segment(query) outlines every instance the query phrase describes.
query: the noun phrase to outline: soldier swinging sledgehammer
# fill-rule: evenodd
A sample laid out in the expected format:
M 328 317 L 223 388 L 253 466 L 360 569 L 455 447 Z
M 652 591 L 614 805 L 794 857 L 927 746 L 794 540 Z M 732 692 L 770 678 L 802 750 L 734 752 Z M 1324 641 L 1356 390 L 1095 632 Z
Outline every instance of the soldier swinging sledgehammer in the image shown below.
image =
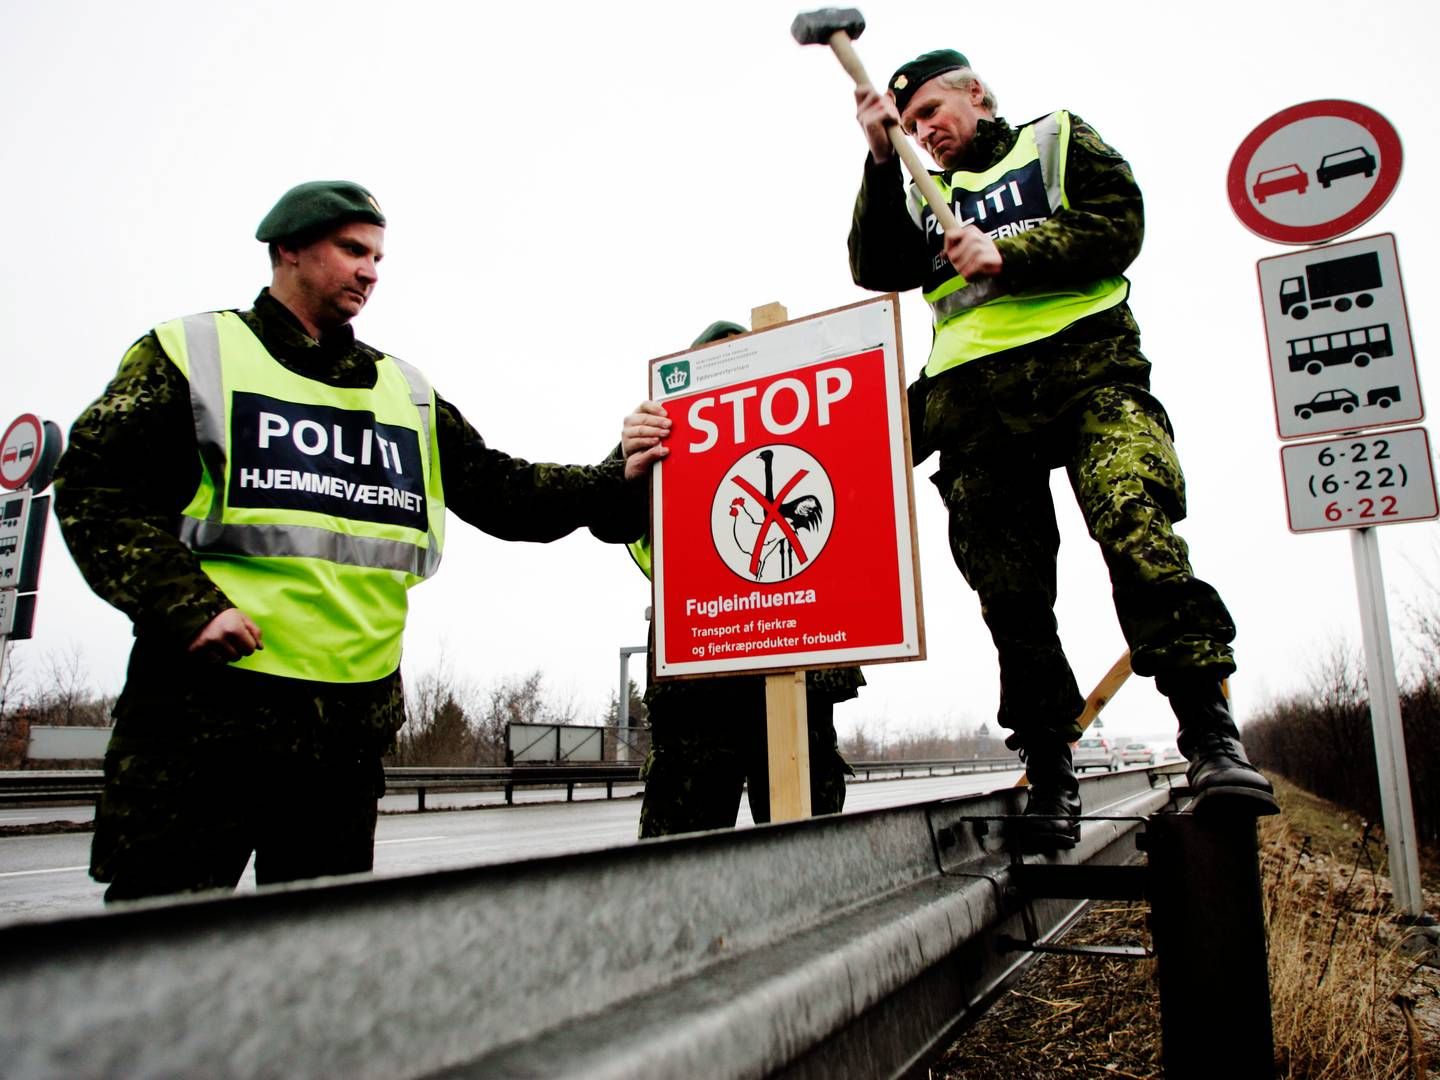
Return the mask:
M 883 94 L 870 84 L 848 44 L 865 26 L 858 12 L 828 10 L 798 17 L 792 30 L 801 44 L 829 43 L 856 80 L 857 117 L 869 148 L 849 238 L 851 269 L 856 284 L 879 291 L 922 289 L 935 321 L 930 360 L 908 392 L 915 464 L 938 452 L 934 481 L 949 511 L 951 554 L 979 600 L 997 650 L 1001 677 L 1000 721 L 1025 762 L 1031 789 L 1019 845 L 1035 852 L 1075 845 L 1079 834 L 1079 788 L 1071 757 L 1083 700 L 1059 641 L 1054 612 L 1058 534 L 1049 487 L 1050 471 L 1063 467 L 1110 574 L 1116 609 L 1136 673 L 1153 677 L 1175 712 L 1197 812 L 1274 813 L 1271 784 L 1248 762 L 1221 685 L 1234 670 L 1232 618 L 1214 588 L 1193 575 L 1187 546 L 1172 527 L 1185 516 L 1184 482 L 1167 413 L 1149 389 L 1150 364 L 1141 351 L 1124 271 L 1139 252 L 1143 228 L 1142 198 L 1127 162 L 1081 119 L 1061 109 L 1015 128 L 997 116 L 995 96 L 959 51 L 929 51 L 897 69 Z M 910 165 L 902 132 L 912 135 L 942 168 L 933 175 Z M 903 156 L 915 182 L 907 186 L 900 172 Z

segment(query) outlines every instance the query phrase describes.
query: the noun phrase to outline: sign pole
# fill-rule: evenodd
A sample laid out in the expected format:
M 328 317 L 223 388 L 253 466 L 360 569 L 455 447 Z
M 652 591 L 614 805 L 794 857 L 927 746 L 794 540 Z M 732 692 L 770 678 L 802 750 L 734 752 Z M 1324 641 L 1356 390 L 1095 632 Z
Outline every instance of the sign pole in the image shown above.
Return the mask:
M 619 654 L 619 688 L 617 698 L 617 726 L 621 732 L 617 752 L 617 760 L 627 763 L 635 758 L 633 745 L 629 742 L 638 728 L 632 727 L 629 709 L 629 660 L 632 655 L 649 653 L 649 646 L 620 647 Z
M 0 634 L 0 717 L 3 717 L 6 697 L 6 670 L 8 662 L 8 653 L 10 645 L 8 634 Z
M 1412 801 L 1378 545 L 1373 526 L 1440 516 L 1426 430 L 1392 428 L 1424 417 L 1394 235 L 1382 235 L 1260 260 L 1257 268 L 1274 391 L 1278 436 L 1283 440 L 1339 432 L 1343 438 L 1282 447 L 1281 454 L 1290 530 L 1299 533 L 1349 527 L 1366 658 L 1369 702 L 1394 901 L 1402 916 L 1418 922 L 1424 919 Z M 1255 234 L 1278 243 L 1323 245 L 1360 227 L 1382 209 L 1398 184 L 1404 156 L 1397 130 L 1375 110 L 1356 102 L 1329 99 L 1299 104 L 1271 116 L 1250 133 L 1233 156 L 1227 176 L 1228 198 L 1239 220 Z
M 804 671 L 789 671 L 767 675 L 765 680 L 770 818 L 773 823 L 809 818 L 812 813 L 810 794 L 810 766 L 808 752 L 808 709 Z M 788 320 L 788 311 L 781 303 L 774 302 L 752 309 L 752 331 L 782 324 Z
M 1366 657 L 1370 707 L 1382 809 L 1389 852 L 1389 866 L 1396 906 L 1403 914 L 1418 918 L 1424 914 L 1417 853 L 1417 842 L 1397 684 L 1378 543 L 1374 528 L 1352 529 L 1352 548 Z

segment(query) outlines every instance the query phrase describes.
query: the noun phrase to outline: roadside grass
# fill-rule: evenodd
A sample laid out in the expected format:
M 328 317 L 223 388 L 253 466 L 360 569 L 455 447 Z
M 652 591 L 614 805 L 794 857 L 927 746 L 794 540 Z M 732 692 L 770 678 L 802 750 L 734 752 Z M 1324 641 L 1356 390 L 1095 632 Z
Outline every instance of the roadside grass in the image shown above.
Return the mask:
M 1274 776 L 1283 813 L 1260 822 L 1260 841 L 1269 951 L 1276 1077 L 1286 1080 L 1393 1080 L 1426 1077 L 1428 1060 L 1440 1058 L 1440 972 L 1417 963 L 1400 948 L 1404 931 L 1393 922 L 1383 840 L 1379 828 Z M 1160 1007 L 1153 959 L 1140 962 L 1047 955 L 930 1069 L 935 1080 L 1012 1080 L 1016 1078 L 1161 1077 Z M 1104 902 L 1085 915 L 1065 940 L 1085 944 L 1149 944 L 1145 905 Z M 1225 1001 L 1214 1002 L 1213 1020 L 1218 1062 L 1226 1061 Z M 1433 853 L 1422 874 L 1427 888 L 1435 883 Z

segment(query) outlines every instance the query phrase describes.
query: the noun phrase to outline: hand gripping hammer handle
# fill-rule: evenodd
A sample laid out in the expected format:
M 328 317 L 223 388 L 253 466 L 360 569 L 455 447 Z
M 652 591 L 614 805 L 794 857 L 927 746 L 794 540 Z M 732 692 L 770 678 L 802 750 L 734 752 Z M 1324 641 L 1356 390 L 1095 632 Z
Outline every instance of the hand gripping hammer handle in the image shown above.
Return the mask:
M 943 229 L 948 232 L 959 228 L 958 222 L 931 175 L 919 157 L 912 144 L 898 125 L 886 125 L 892 145 Z M 838 30 L 830 36 L 828 43 L 838 60 L 859 88 L 872 85 L 846 30 Z

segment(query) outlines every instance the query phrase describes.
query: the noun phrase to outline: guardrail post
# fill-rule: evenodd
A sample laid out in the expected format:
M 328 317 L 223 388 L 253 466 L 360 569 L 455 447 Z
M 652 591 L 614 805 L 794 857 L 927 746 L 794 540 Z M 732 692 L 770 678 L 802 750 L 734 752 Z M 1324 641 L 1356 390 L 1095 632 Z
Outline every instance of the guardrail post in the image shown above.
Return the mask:
M 572 802 L 575 784 L 572 780 L 571 782 L 567 782 L 566 789 L 567 787 L 567 802 Z
M 1255 820 L 1249 816 L 1205 821 L 1189 813 L 1152 815 L 1142 842 L 1148 856 L 1152 936 L 1157 957 L 1162 1029 L 1162 1059 L 1167 1080 L 1220 1077 L 1272 1077 L 1274 1056 L 1265 931 Z
M 426 808 L 426 790 L 423 786 L 417 788 L 418 803 L 417 804 L 417 812 L 423 812 Z
M 514 784 L 507 782 L 504 787 L 505 801 L 507 805 L 513 805 L 513 800 Z

